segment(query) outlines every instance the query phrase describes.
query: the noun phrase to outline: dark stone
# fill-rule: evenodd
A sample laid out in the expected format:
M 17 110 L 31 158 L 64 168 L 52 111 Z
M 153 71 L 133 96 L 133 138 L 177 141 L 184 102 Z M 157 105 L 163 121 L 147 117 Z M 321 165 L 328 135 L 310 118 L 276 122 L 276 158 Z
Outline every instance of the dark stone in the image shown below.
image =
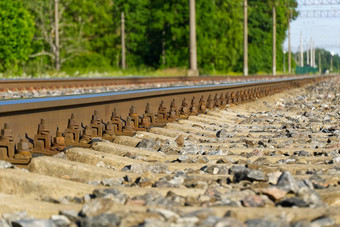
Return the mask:
M 300 207 L 308 207 L 308 203 L 307 203 L 302 199 L 295 197 L 291 197 L 293 198 L 290 198 L 283 200 L 276 205 L 281 205 L 283 207 L 291 207 L 295 206 Z
M 256 181 L 262 181 L 266 180 L 266 178 L 262 171 L 250 169 L 244 166 L 233 166 L 229 171 L 230 174 L 233 173 L 233 182 L 236 183 L 237 183 L 243 180 Z
M 99 227 L 110 227 L 119 226 L 120 222 L 120 218 L 117 215 L 113 214 L 104 213 L 95 217 L 89 217 L 81 219 L 78 224 L 82 227 L 90 227 L 94 226 Z

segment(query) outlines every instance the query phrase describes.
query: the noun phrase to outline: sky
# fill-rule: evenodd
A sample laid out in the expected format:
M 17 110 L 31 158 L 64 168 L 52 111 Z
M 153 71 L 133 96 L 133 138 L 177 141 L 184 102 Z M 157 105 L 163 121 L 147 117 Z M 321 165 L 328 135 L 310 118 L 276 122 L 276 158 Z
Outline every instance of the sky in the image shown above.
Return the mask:
M 299 14 L 306 14 L 306 11 L 311 11 L 315 10 L 320 11 L 325 11 L 329 10 L 337 12 L 337 17 L 321 18 L 313 17 L 308 18 L 303 16 L 299 16 L 296 20 L 291 23 L 291 47 L 293 52 L 300 51 L 300 35 L 302 32 L 303 46 L 305 51 L 307 47 L 307 44 L 310 48 L 310 40 L 313 40 L 316 48 L 320 48 L 325 49 L 331 52 L 332 50 L 336 54 L 340 55 L 340 4 L 326 5 L 304 5 L 298 4 L 298 10 L 302 12 Z M 288 51 L 288 37 L 284 43 L 284 49 Z M 301 0 L 298 0 L 299 4 Z

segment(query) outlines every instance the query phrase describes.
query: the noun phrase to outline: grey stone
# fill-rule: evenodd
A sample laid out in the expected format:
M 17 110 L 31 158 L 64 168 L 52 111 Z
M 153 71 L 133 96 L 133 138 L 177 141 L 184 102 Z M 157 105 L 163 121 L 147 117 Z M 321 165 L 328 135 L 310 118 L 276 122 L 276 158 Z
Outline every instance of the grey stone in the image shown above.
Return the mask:
M 214 226 L 217 222 L 221 220 L 221 218 L 216 216 L 208 216 L 207 218 L 202 221 L 201 219 L 200 224 L 200 226 Z
M 11 227 L 4 219 L 0 219 L 0 227 Z
M 263 172 L 259 170 L 249 170 L 251 171 L 247 174 L 247 178 L 252 181 L 262 181 L 266 180 L 266 178 Z
M 139 148 L 153 151 L 156 150 L 156 151 L 160 149 L 162 146 L 161 142 L 156 140 L 148 139 L 142 139 L 137 145 L 136 147 Z
M 243 227 L 247 226 L 234 218 L 230 217 L 225 217 L 227 218 L 224 218 L 218 221 L 214 226 L 215 227 Z
M 93 195 L 98 198 L 101 197 L 103 197 L 109 194 L 113 194 L 112 195 L 116 196 L 121 193 L 118 189 L 112 188 L 107 188 L 103 189 L 96 189 L 93 191 Z
M 310 227 L 310 222 L 306 220 L 302 220 L 302 221 L 295 222 L 291 224 L 291 227 Z
M 101 181 L 97 180 L 98 181 L 90 181 L 86 183 L 92 185 L 97 186 L 101 184 Z
M 222 139 L 231 138 L 235 135 L 236 135 L 236 132 L 229 132 L 224 129 L 219 130 L 216 134 L 216 138 L 217 137 Z
M 131 172 L 141 174 L 150 170 L 151 167 L 149 165 L 133 163 L 133 164 L 128 165 L 124 167 L 123 167 L 122 171 Z
M 208 155 L 228 155 L 229 152 L 228 151 L 224 151 L 220 149 L 216 149 L 218 150 L 214 150 L 210 152 L 205 153 Z
M 60 210 L 59 213 L 60 215 L 64 216 L 70 220 L 70 221 L 75 222 L 79 219 L 78 212 L 73 210 Z
M 153 218 L 146 218 L 144 221 L 143 225 L 140 226 L 147 227 L 153 227 L 157 226 L 161 227 L 165 226 L 163 227 L 170 227 L 170 224 L 165 222 L 164 221 Z
M 120 219 L 117 215 L 113 214 L 105 213 L 94 217 L 88 217 L 81 219 L 79 224 L 80 224 L 81 227 L 90 227 L 94 226 L 99 227 L 104 227 L 111 226 L 109 227 L 119 226 L 121 220 Z
M 168 166 L 162 163 L 157 162 L 157 163 L 154 164 L 151 169 L 152 172 L 157 174 L 162 173 L 168 173 L 169 171 Z
M 283 190 L 290 192 L 290 191 L 296 193 L 299 189 L 298 183 L 297 182 L 293 176 L 290 172 L 286 171 L 287 172 L 283 172 L 279 178 L 277 183 L 276 185 Z
M 219 166 L 217 165 L 211 165 L 213 166 L 208 166 L 206 170 L 207 173 L 215 175 L 219 173 L 220 171 Z
M 29 220 L 22 220 L 14 221 L 11 223 L 13 227 L 57 227 L 57 225 L 51 220 L 32 219 L 31 219 Z
M 69 160 L 65 153 L 64 152 L 60 152 L 52 156 L 55 158 L 57 158 L 65 160 Z
M 182 155 L 180 156 L 176 159 L 180 162 L 186 162 L 191 159 L 190 158 L 190 157 L 186 155 Z
M 299 151 L 293 153 L 296 155 L 301 156 L 310 156 L 312 155 L 308 152 L 303 150 Z
M 110 178 L 108 179 L 104 179 L 101 181 L 102 185 L 107 186 L 121 186 L 123 183 L 125 181 L 121 178 Z
M 196 226 L 196 224 L 200 221 L 199 218 L 192 216 L 190 217 L 182 217 L 177 219 L 176 223 L 180 224 L 184 224 L 186 226 Z
M 110 209 L 115 203 L 113 199 L 114 198 L 98 198 L 92 200 L 88 203 L 84 205 L 80 213 L 81 216 L 88 217 L 92 217 L 97 216 L 110 210 Z
M 240 166 L 233 166 L 229 171 L 230 174 L 233 173 L 233 182 L 236 183 L 237 183 L 243 180 L 256 181 L 265 181 L 266 179 L 266 177 L 262 171 L 250 169 L 244 166 L 238 165 Z
M 14 168 L 13 167 L 13 165 L 11 163 L 1 160 L 0 161 L 0 169 Z
M 282 226 L 278 223 L 262 219 L 249 219 L 251 220 L 247 220 L 245 223 L 247 227 L 277 227 Z
M 332 161 L 334 163 L 340 163 L 340 156 L 333 158 Z
M 335 223 L 335 221 L 329 217 L 325 216 L 312 220 L 312 221 L 310 226 L 313 227 L 318 227 L 333 226 Z
M 25 219 L 30 220 L 28 219 L 33 219 L 33 217 L 29 216 L 26 211 L 22 211 L 24 212 L 8 213 L 6 213 L 2 215 L 3 219 L 9 223 L 11 223 L 11 222 Z
M 71 223 L 69 219 L 65 216 L 61 215 L 52 215 L 50 219 L 51 219 L 56 226 L 61 227 L 68 227 Z
M 204 150 L 202 146 L 197 146 L 197 145 L 190 142 L 185 142 L 183 147 L 181 147 L 180 154 L 185 155 L 204 154 Z
M 166 198 L 164 197 L 159 193 L 155 191 L 151 191 L 141 196 L 137 196 L 133 199 L 140 200 L 144 200 L 147 206 L 158 206 L 169 207 L 178 206 L 178 203 L 170 198 Z
M 198 217 L 200 219 L 205 219 L 209 217 L 209 216 L 213 216 L 215 213 L 213 209 L 209 208 L 204 208 L 202 209 L 196 210 L 185 214 L 185 215 L 182 216 L 185 217 Z
M 147 211 L 154 213 L 157 213 L 161 215 L 166 219 L 164 220 L 175 220 L 179 218 L 181 218 L 179 217 L 181 216 L 176 213 L 170 210 L 158 208 L 152 208 Z

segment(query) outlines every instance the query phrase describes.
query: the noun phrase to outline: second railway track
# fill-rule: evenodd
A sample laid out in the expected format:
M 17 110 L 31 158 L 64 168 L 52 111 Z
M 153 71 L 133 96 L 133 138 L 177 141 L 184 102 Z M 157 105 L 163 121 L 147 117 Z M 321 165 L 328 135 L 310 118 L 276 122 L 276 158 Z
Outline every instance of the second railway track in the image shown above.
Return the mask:
M 319 226 L 334 225 L 340 221 L 340 198 L 338 170 L 339 140 L 339 118 L 336 114 L 320 115 L 326 118 L 324 124 L 307 119 L 309 112 L 301 113 L 298 107 L 290 106 L 291 113 L 284 111 L 295 95 L 290 91 L 290 99 L 273 101 L 274 98 L 259 99 L 289 89 L 301 95 L 302 89 L 295 89 L 325 79 L 333 81 L 332 86 L 314 89 L 320 95 L 328 95 L 334 98 L 324 98 L 323 109 L 338 111 L 338 78 L 305 77 L 306 78 L 259 82 L 171 89 L 156 89 L 149 91 L 89 96 L 38 99 L 32 102 L 20 100 L 14 101 L 3 101 L 0 107 L 0 123 L 4 125 L 0 138 L 1 158 L 29 171 L 17 169 L 2 169 L 0 180 L 1 214 L 25 210 L 37 218 L 48 218 L 53 214 L 60 212 L 61 216 L 55 216 L 44 223 L 63 223 L 67 225 L 93 226 L 98 225 L 145 226 L 238 226 L 246 224 L 250 226 L 279 226 L 280 222 L 288 226 L 294 223 Z M 305 116 L 305 124 L 296 119 L 297 113 Z M 313 90 L 309 89 L 305 99 L 312 100 Z M 300 104 L 295 100 L 297 105 L 313 107 L 313 102 Z M 253 104 L 241 104 L 253 100 Z

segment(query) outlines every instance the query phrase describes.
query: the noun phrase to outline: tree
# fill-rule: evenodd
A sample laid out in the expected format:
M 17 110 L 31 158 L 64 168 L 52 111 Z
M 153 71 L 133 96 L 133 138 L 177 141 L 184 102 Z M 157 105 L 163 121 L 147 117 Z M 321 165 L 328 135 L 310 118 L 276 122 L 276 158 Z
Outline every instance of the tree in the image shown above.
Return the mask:
M 47 69 L 55 68 L 58 53 L 59 57 L 59 61 L 60 67 L 74 58 L 74 57 L 86 52 L 85 47 L 85 41 L 82 34 L 83 24 L 81 16 L 78 17 L 70 14 L 70 5 L 75 2 L 72 0 L 58 0 L 58 29 L 56 27 L 55 18 L 55 0 L 21 0 L 24 5 L 29 9 L 34 18 L 36 30 L 33 44 L 34 51 L 30 58 L 35 59 L 39 59 L 43 61 L 44 68 Z M 59 31 L 59 46 L 56 44 L 55 35 L 56 29 Z
M 31 49 L 31 42 L 33 37 L 34 31 L 34 24 L 32 19 L 28 11 L 24 8 L 20 2 L 11 0 L 1 0 L 0 3 L 0 71 L 5 71 L 11 69 L 12 73 L 16 71 L 18 64 L 28 59 Z

